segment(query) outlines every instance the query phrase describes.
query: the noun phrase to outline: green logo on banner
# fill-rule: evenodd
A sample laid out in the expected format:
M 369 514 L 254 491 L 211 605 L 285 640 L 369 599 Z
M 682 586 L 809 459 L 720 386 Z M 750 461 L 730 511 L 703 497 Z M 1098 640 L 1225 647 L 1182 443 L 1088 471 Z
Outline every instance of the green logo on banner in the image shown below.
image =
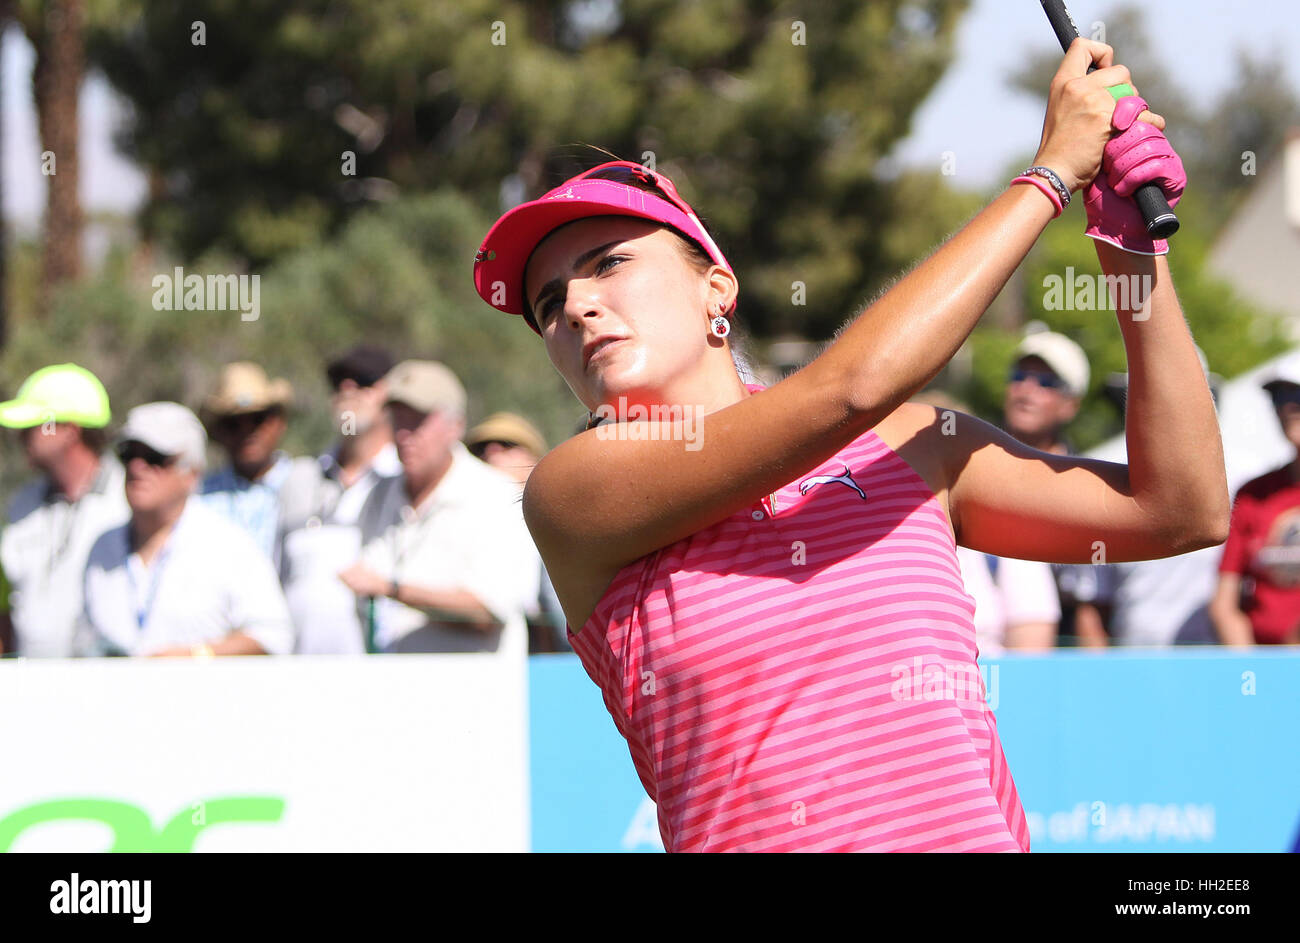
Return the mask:
M 117 800 L 88 798 L 51 800 L 23 807 L 0 819 L 0 853 L 9 851 L 17 837 L 31 827 L 54 821 L 87 821 L 104 823 L 113 830 L 113 844 L 106 850 L 112 852 L 191 852 L 200 832 L 215 825 L 254 822 L 266 823 L 280 821 L 286 803 L 282 798 L 263 796 L 216 798 L 197 802 L 175 814 L 161 829 L 156 829 L 147 813 L 138 806 Z

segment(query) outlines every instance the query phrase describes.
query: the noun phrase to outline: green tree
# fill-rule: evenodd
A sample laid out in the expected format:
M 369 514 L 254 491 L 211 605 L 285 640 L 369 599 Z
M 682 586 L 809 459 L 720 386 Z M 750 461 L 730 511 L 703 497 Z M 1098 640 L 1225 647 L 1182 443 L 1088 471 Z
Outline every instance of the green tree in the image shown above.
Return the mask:
M 466 191 L 484 212 L 539 193 L 601 157 L 587 142 L 667 171 L 702 212 L 744 280 L 743 315 L 760 337 L 787 330 L 827 337 L 860 298 L 913 258 L 898 254 L 889 228 L 918 207 L 900 205 L 877 169 L 949 62 L 954 27 L 968 0 L 826 0 L 808 5 L 760 0 L 521 2 L 514 0 L 253 0 L 236 6 L 220 0 L 113 0 L 118 16 L 98 19 L 89 46 L 94 61 L 134 105 L 135 120 L 122 139 L 128 153 L 153 173 L 157 185 L 144 214 L 145 231 L 191 259 L 214 249 L 264 264 L 335 229 L 360 206 L 445 184 Z M 807 304 L 791 303 L 799 282 Z

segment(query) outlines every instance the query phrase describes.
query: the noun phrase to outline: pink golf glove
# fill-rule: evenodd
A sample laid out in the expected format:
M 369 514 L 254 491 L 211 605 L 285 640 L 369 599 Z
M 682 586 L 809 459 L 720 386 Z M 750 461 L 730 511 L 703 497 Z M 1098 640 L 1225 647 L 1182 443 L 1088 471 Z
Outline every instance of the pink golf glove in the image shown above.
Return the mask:
M 1168 252 L 1167 240 L 1153 238 L 1148 234 L 1143 216 L 1131 197 L 1143 184 L 1154 183 L 1162 188 L 1171 207 L 1176 205 L 1186 185 L 1186 176 L 1181 160 L 1161 131 L 1149 123 L 1137 120 L 1137 116 L 1149 106 L 1140 96 L 1128 96 L 1117 101 L 1112 120 L 1113 127 L 1122 132 L 1106 145 L 1103 154 L 1102 170 L 1084 192 L 1087 221 L 1086 236 L 1110 243 L 1127 252 L 1149 255 L 1162 255 Z

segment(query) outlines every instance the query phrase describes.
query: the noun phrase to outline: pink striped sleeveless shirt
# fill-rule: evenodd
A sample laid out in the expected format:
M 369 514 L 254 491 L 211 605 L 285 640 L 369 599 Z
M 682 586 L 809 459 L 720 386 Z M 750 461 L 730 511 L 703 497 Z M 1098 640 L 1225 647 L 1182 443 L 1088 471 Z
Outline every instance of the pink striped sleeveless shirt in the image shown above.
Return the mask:
M 1029 833 L 976 665 L 973 601 L 964 589 L 948 524 L 936 497 L 914 469 L 870 431 L 766 500 L 628 565 L 617 574 L 581 632 L 568 637 L 627 742 L 638 775 L 657 808 L 661 834 L 668 851 L 1029 851 Z

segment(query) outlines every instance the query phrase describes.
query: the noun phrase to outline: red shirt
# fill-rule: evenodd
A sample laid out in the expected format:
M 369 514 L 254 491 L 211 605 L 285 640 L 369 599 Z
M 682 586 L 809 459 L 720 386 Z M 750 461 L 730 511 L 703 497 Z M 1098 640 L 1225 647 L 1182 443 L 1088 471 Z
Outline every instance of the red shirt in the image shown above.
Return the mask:
M 1257 643 L 1277 644 L 1297 640 L 1296 632 L 1300 617 L 1300 484 L 1292 480 L 1286 466 L 1246 483 L 1239 491 L 1234 502 L 1229 535 L 1225 544 L 1219 572 L 1236 574 L 1253 582 L 1253 592 L 1247 594 L 1244 610 L 1251 621 Z

